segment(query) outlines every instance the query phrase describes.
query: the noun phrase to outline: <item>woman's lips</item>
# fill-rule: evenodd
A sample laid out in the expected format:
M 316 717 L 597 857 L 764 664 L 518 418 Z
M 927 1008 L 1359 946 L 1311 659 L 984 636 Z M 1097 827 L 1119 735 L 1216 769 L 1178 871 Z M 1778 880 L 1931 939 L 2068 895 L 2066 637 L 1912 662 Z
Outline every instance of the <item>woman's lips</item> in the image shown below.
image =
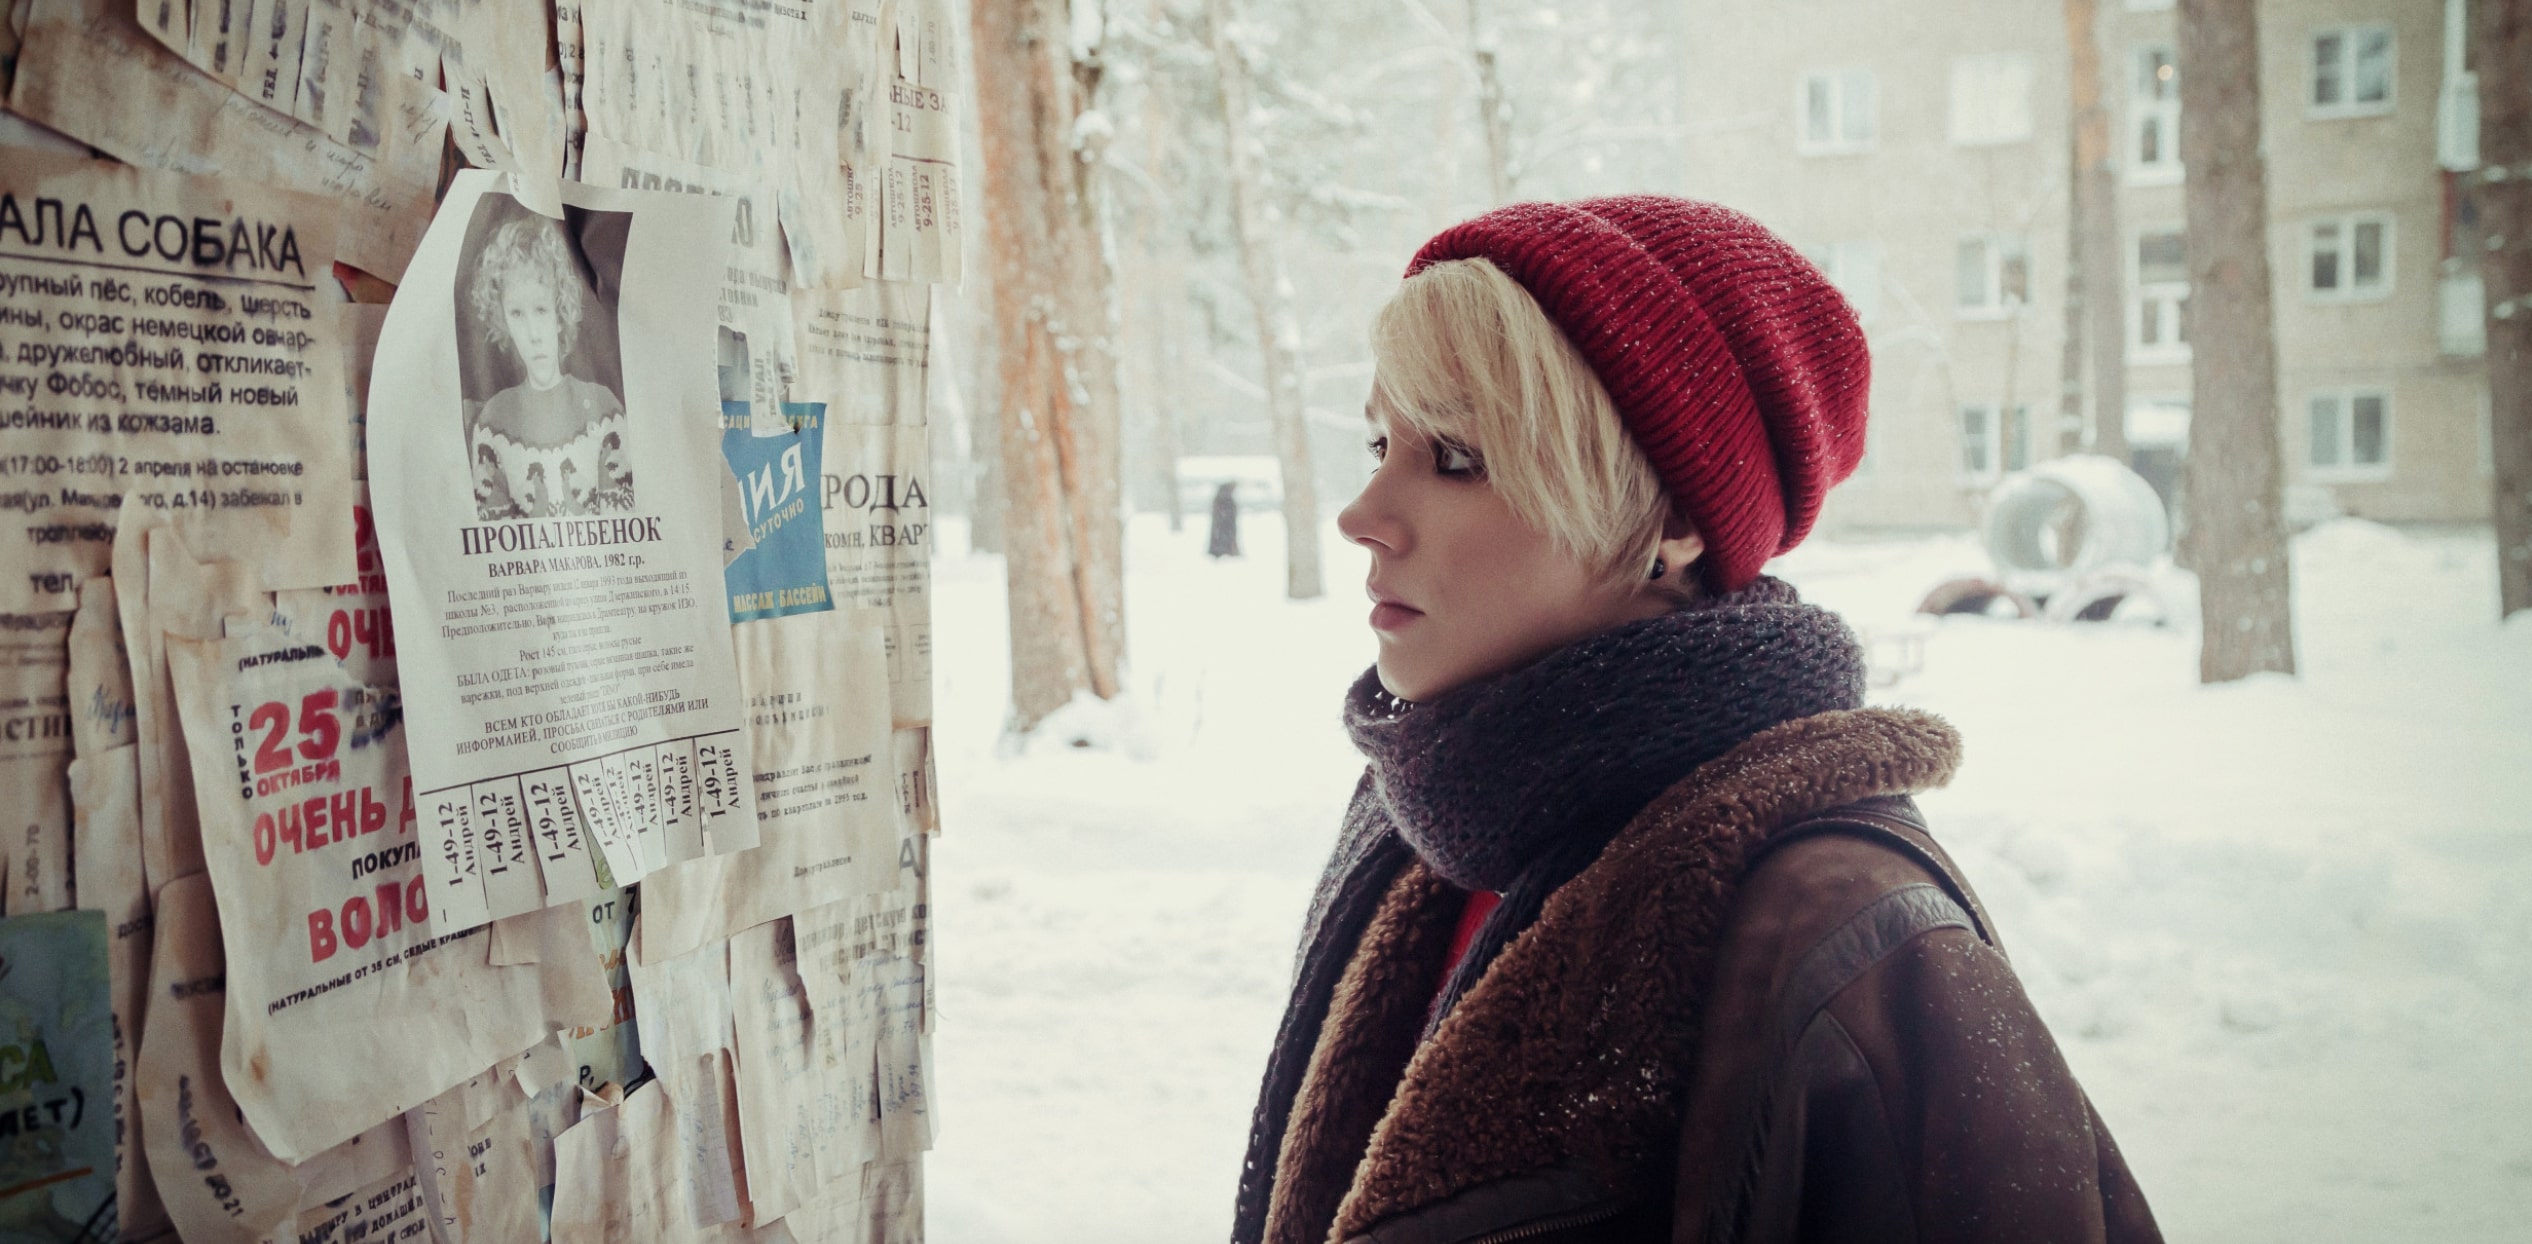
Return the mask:
M 1394 631 L 1402 629 L 1414 621 L 1424 616 L 1422 612 L 1395 602 L 1383 602 L 1376 604 L 1370 615 L 1370 626 L 1377 631 Z

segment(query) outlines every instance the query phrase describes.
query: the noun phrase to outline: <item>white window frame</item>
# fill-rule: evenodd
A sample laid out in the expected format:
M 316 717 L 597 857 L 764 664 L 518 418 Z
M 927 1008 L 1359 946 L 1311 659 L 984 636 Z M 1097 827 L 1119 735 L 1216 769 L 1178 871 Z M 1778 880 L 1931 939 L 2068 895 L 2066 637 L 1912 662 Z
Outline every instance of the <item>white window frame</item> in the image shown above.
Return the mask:
M 2033 112 L 2033 64 L 2030 56 L 2016 51 L 1953 57 L 1949 70 L 1948 134 L 1952 145 L 1966 147 L 2001 146 L 2030 141 L 2035 131 Z M 2002 122 L 1991 126 L 1986 115 L 1976 109 L 1983 104 L 2000 105 L 2004 110 Z
M 2300 229 L 2302 244 L 2300 280 L 2307 301 L 2326 303 L 2354 303 L 2379 301 L 2389 297 L 2397 284 L 2397 218 L 2392 212 L 2362 211 L 2305 218 Z M 2355 237 L 2360 225 L 2380 224 L 2382 232 L 2380 281 L 2372 285 L 2358 287 L 2355 274 Z M 2339 285 L 2328 290 L 2315 286 L 2314 264 L 2322 249 L 2316 236 L 2322 227 L 2334 225 L 2338 228 Z
M 2125 11 L 2136 12 L 2169 11 L 2175 7 L 2175 0 L 2125 0 Z
M 2305 98 L 2308 115 L 2318 120 L 2388 115 L 2395 110 L 2398 97 L 2398 39 L 2396 29 L 2387 23 L 2359 23 L 2315 29 L 2304 44 L 2307 79 Z M 2381 100 L 2359 101 L 2355 99 L 2359 39 L 2370 34 L 2380 34 L 2386 39 L 2385 90 Z M 2323 76 L 2322 41 L 2334 37 L 2338 39 L 2338 54 L 2335 69 L 2342 95 L 2336 102 L 2324 103 L 2319 98 Z
M 2189 299 L 2190 289 L 2188 280 L 2147 282 L 2143 270 L 2142 243 L 2149 236 L 2186 233 L 2184 226 L 2176 224 L 2137 228 L 2129 237 L 2126 253 L 2128 351 L 2131 364 L 2165 364 L 2186 363 L 2193 357 L 2190 345 L 2185 338 L 2148 343 L 2144 339 L 2145 312 L 2150 303 L 2157 312 L 2157 324 L 2171 324 L 2175 334 L 2183 323 L 2181 306 Z
M 2438 282 L 2438 349 L 2445 357 L 2482 358 L 2486 353 L 2484 271 L 2477 269 L 2467 269 L 2446 274 Z
M 2001 423 L 1996 417 L 1997 403 L 1961 403 L 1955 409 L 1954 457 L 1956 473 L 1961 480 L 1970 483 L 1989 483 L 2001 478 Z M 1974 414 L 1982 421 L 1981 431 L 1972 432 L 1969 421 Z M 1970 459 L 1974 448 L 1982 461 L 1974 465 Z
M 2132 184 L 2175 184 L 2184 178 L 2179 151 L 2179 124 L 2180 106 L 2176 78 L 2177 59 L 2172 45 L 2165 43 L 2138 44 L 2130 50 L 2128 85 L 2129 118 L 2124 135 L 2122 163 Z M 2174 78 L 2170 98 L 2156 98 L 2144 84 L 2148 59 L 2159 53 L 2163 64 L 2173 68 Z M 2143 136 L 2150 125 L 2160 131 L 2159 159 L 2149 162 L 2139 157 Z
M 2304 396 L 2302 425 L 2305 450 L 2302 463 L 2305 477 L 2318 482 L 2366 482 L 2387 479 L 2393 472 L 2396 421 L 2391 392 L 2387 386 L 2359 386 L 2312 390 Z M 2354 461 L 2356 402 L 2362 398 L 2378 398 L 2382 415 L 2381 460 L 2363 464 Z M 2318 408 L 2323 402 L 2333 402 L 2336 416 L 2331 447 L 2335 460 L 2326 464 L 2317 460 L 2322 449 L 2315 425 Z
M 2032 260 L 2027 238 L 2024 234 L 2005 232 L 1963 234 L 1957 241 L 1955 251 L 1955 318 L 1962 320 L 2001 320 L 2010 318 L 2029 302 L 2029 292 L 2033 286 Z M 1959 298 L 1958 281 L 1959 247 L 1982 243 L 1985 247 L 1985 280 L 1982 303 L 1964 305 Z M 2007 256 L 2019 254 L 2023 269 L 2023 295 L 2019 301 L 2007 301 L 2003 274 L 2007 265 Z
M 1998 416 L 2003 404 L 1996 402 L 1966 402 L 1957 405 L 1955 411 L 1954 455 L 1957 475 L 1964 482 L 1974 484 L 1993 484 L 2010 471 L 2025 469 L 2033 459 L 2031 450 L 2029 408 L 2028 403 L 2016 403 L 2012 410 L 2016 435 L 2014 443 L 2022 458 L 2022 465 L 2010 466 L 2004 462 L 2004 420 Z M 1968 425 L 1973 413 L 1982 420 L 1983 430 L 1974 443 Z M 1968 455 L 1974 444 L 1985 462 L 1984 468 L 1971 466 Z
M 2131 447 L 2172 448 L 2185 455 L 2188 443 L 2186 426 L 2191 412 L 2191 396 L 2187 392 L 2130 394 L 2122 430 Z M 2183 435 L 2176 441 L 2152 434 L 2152 429 L 2146 427 L 2150 412 L 2178 411 Z
M 1881 247 L 1876 239 L 1853 239 L 1830 243 L 1807 250 L 1806 255 L 1846 300 L 1861 324 L 1869 325 L 1878 317 L 1882 263 Z
M 1873 150 L 1878 138 L 1877 76 L 1868 66 L 1807 70 L 1796 77 L 1794 115 L 1797 154 L 1808 156 L 1856 154 Z M 1814 136 L 1810 126 L 1810 99 L 1814 83 L 1825 84 L 1832 132 L 1824 138 Z M 1859 92 L 1863 95 L 1861 134 L 1847 132 L 1846 123 L 1850 116 L 1849 96 Z

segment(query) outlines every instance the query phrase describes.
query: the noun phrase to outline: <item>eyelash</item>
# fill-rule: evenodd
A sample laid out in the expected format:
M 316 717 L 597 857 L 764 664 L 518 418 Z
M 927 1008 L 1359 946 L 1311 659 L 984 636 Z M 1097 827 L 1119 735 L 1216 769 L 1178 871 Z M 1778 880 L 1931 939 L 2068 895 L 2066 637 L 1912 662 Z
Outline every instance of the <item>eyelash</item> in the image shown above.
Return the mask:
M 1432 443 L 1435 473 L 1445 478 L 1466 479 L 1470 478 L 1481 479 L 1486 475 L 1482 456 L 1469 447 L 1444 439 L 1435 439 Z M 1385 462 L 1390 440 L 1384 436 L 1370 438 L 1366 447 L 1377 464 Z M 1450 466 L 1453 454 L 1466 460 L 1466 465 L 1457 467 Z

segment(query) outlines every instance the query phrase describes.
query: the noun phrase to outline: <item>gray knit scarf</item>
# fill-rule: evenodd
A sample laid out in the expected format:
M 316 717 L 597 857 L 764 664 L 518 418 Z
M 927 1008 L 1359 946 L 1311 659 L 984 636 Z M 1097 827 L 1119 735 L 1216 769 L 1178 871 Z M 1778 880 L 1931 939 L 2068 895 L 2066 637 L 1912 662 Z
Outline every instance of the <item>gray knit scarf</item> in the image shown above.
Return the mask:
M 1347 732 L 1369 760 L 1306 918 L 1295 981 L 1262 1084 L 1237 1201 L 1233 1244 L 1261 1241 L 1286 1125 L 1335 988 L 1361 935 L 1400 869 L 1413 857 L 1452 884 L 1504 895 L 1443 987 L 1426 1028 L 1427 1037 L 1510 941 L 1535 921 L 1549 894 L 1582 871 L 1626 822 L 1668 787 L 1761 730 L 1805 716 L 1862 706 L 1865 682 L 1862 646 L 1834 613 L 1802 603 L 1790 585 L 1765 576 L 1739 591 L 1580 640 L 1528 666 L 1415 704 L 1388 696 L 1369 670 L 1349 690 L 1344 708 Z

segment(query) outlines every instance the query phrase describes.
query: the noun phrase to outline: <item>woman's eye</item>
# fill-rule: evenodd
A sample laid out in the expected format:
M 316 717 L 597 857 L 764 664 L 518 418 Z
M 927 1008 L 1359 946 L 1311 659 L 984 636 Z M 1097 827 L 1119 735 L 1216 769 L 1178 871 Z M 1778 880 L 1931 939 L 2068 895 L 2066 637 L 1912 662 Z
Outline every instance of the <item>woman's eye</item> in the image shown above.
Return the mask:
M 1385 460 L 1386 453 L 1388 446 L 1388 439 L 1383 436 L 1371 438 L 1367 443 L 1367 448 L 1370 454 L 1376 462 Z
M 1436 440 L 1434 444 L 1435 469 L 1437 474 L 1448 476 L 1464 476 L 1483 474 L 1483 458 L 1469 447 L 1443 440 Z

